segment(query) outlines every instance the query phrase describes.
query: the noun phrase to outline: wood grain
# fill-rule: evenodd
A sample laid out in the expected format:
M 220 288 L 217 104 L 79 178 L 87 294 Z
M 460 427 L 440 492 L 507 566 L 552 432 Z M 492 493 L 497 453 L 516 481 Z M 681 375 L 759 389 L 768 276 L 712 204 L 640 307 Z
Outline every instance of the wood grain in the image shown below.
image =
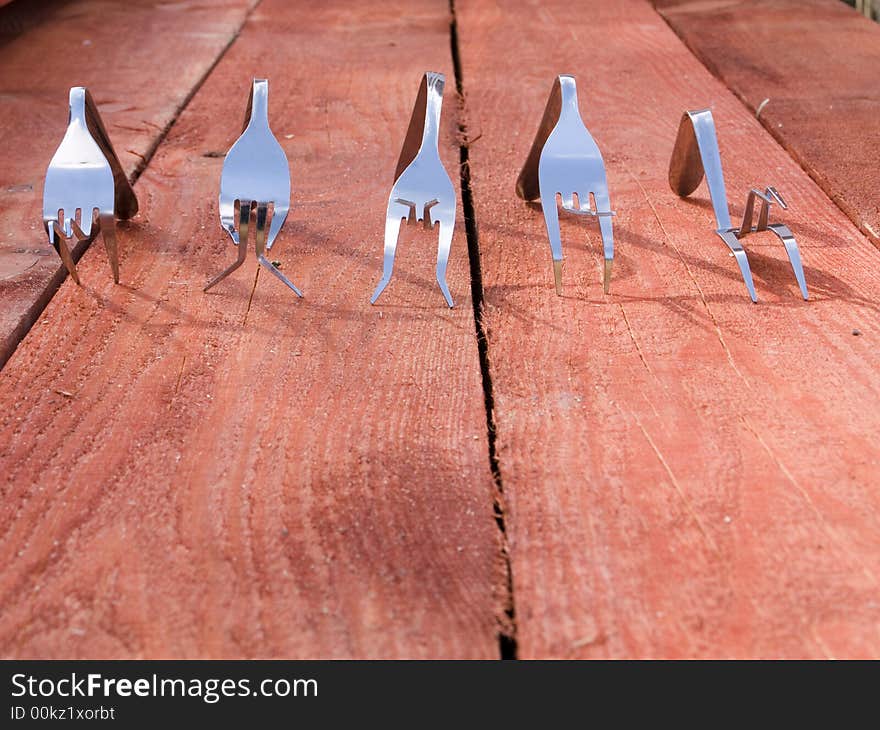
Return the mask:
M 423 70 L 451 71 L 448 7 L 442 2 L 402 2 L 365 6 L 333 1 L 303 8 L 283 0 L 264 0 L 172 129 L 136 186 L 144 213 L 120 235 L 124 285 L 112 286 L 97 246 L 82 258 L 84 289 L 65 282 L 0 376 L 0 473 L 4 477 L 0 505 L 0 654 L 11 657 L 495 657 L 499 546 L 492 511 L 493 493 L 463 230 L 455 232 L 448 281 L 458 306 L 448 310 L 433 279 L 436 235 L 405 233 L 394 277 L 378 307 L 368 300 L 380 273 L 385 208 L 392 172 Z M 293 208 L 271 254 L 307 297 L 301 300 L 249 263 L 206 296 L 203 283 L 234 258 L 233 247 L 219 227 L 216 200 L 223 154 L 238 134 L 252 76 L 270 78 L 270 121 L 292 164 Z M 457 181 L 456 105 L 449 83 L 441 155 Z
M 0 137 L 5 141 L 0 176 L 0 363 L 2 367 L 67 273 L 45 236 L 42 224 L 42 190 L 46 168 L 64 133 L 67 122 L 69 87 L 82 84 L 90 88 L 126 173 L 131 176 L 140 170 L 164 132 L 195 87 L 234 36 L 255 0 L 236 0 L 210 5 L 191 2 L 159 3 L 138 0 L 123 3 L 100 0 L 73 0 L 69 2 L 32 1 L 14 3 L 0 10 Z M 109 268 L 95 276 L 108 276 Z
M 654 0 L 666 20 L 705 65 L 728 86 L 750 109 L 755 110 L 766 129 L 780 142 L 875 245 L 880 245 L 880 152 L 880 94 L 877 89 L 880 64 L 880 26 L 838 0 L 777 0 L 771 3 L 752 0 L 707 4 L 698 0 Z
M 499 456 L 512 564 L 519 651 L 521 657 L 767 657 L 876 656 L 880 653 L 880 444 L 880 372 L 877 361 L 880 254 L 726 88 L 695 59 L 646 1 L 595 2 L 577 12 L 568 2 L 475 2 L 456 0 L 473 192 L 481 260 Z M 516 199 L 513 189 L 556 73 L 577 75 L 583 116 L 604 154 L 615 218 L 616 264 L 610 296 L 601 294 L 601 240 L 596 226 L 579 218 L 563 221 L 565 297 L 555 297 L 549 249 L 541 213 Z M 750 185 L 776 184 L 791 206 L 784 216 L 800 242 L 812 301 L 802 302 L 782 246 L 773 237 L 755 236 L 746 243 L 761 303 L 753 305 L 727 248 L 713 234 L 713 217 L 705 185 L 689 200 L 678 200 L 667 185 L 667 166 L 681 111 L 708 106 L 715 116 L 734 218 Z

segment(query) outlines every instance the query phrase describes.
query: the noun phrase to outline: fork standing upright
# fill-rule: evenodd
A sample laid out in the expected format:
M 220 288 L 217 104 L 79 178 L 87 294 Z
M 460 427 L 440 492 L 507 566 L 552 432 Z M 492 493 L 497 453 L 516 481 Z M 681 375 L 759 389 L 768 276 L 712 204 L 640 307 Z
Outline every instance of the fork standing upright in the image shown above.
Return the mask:
M 455 306 L 445 279 L 455 221 L 456 203 L 455 189 L 439 157 L 439 126 L 445 80 L 443 74 L 428 72 L 423 77 L 395 174 L 395 180 L 389 197 L 386 215 L 382 277 L 371 298 L 371 303 L 375 303 L 391 279 L 401 221 L 406 220 L 410 223 L 422 222 L 430 231 L 439 222 L 439 239 L 436 268 L 436 280 L 449 307 Z
M 43 220 L 50 242 L 58 253 L 73 280 L 79 285 L 79 278 L 68 241 L 75 236 L 80 241 L 89 240 L 101 232 L 115 281 L 119 284 L 119 263 L 115 232 L 115 218 L 129 219 L 138 212 L 138 202 L 110 141 L 94 101 L 85 87 L 71 87 L 69 95 L 69 120 L 66 132 L 47 169 L 43 197 Z
M 769 223 L 770 208 L 775 203 L 785 210 L 788 206 L 776 189 L 770 185 L 764 192 L 754 187 L 748 193 L 741 226 L 735 228 L 731 222 L 720 154 L 713 116 L 709 109 L 683 112 L 670 160 L 668 179 L 671 189 L 681 197 L 687 197 L 695 191 L 705 176 L 716 221 L 716 233 L 730 249 L 735 257 L 751 300 L 758 301 L 749 261 L 741 240 L 751 233 L 770 230 L 780 238 L 786 250 L 803 299 L 808 300 L 809 296 L 798 246 L 790 229 L 783 223 Z M 762 201 L 757 226 L 752 227 L 755 199 Z
M 249 97 L 242 134 L 227 153 L 222 168 L 219 201 L 221 225 L 238 248 L 237 260 L 208 282 L 204 288 L 206 292 L 242 265 L 246 256 L 253 207 L 255 211 L 254 219 L 256 256 L 259 264 L 268 270 L 301 298 L 303 293 L 264 255 L 271 248 L 288 215 L 291 187 L 289 165 L 286 155 L 271 131 L 268 120 L 268 80 L 254 79 Z
M 570 75 L 560 75 L 554 82 L 541 123 L 528 156 L 517 181 L 516 191 L 519 197 L 527 201 L 534 201 L 540 198 L 551 248 L 557 295 L 562 295 L 562 266 L 563 256 L 556 195 L 561 195 L 563 210 L 579 215 L 590 215 L 598 218 L 603 245 L 604 264 L 603 287 L 605 294 L 609 292 L 614 249 L 610 202 L 604 161 L 597 145 L 584 124 L 579 113 L 575 78 Z M 591 194 L 595 207 L 590 205 Z

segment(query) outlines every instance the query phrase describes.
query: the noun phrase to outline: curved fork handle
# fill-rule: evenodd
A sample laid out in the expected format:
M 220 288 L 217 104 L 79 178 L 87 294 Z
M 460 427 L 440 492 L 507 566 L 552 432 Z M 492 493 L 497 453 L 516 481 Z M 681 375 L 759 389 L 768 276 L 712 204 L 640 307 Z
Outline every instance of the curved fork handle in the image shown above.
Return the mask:
M 242 135 L 251 124 L 262 126 L 269 129 L 268 116 L 268 80 L 264 79 L 254 78 L 249 96 L 242 128 Z
M 516 193 L 522 200 L 535 201 L 541 197 L 539 174 L 540 161 L 544 149 L 551 135 L 558 125 L 575 122 L 583 126 L 578 106 L 577 88 L 574 76 L 567 74 L 561 74 L 554 80 L 542 119 L 528 155 L 516 183 Z
M 403 172 L 413 161 L 423 148 L 432 148 L 434 152 L 438 152 L 439 136 L 439 127 L 445 83 L 445 77 L 442 73 L 426 72 L 422 79 L 394 176 L 394 182 L 398 180 Z
M 548 139 L 560 118 L 562 107 L 562 76 L 558 76 L 553 83 L 543 116 L 530 150 L 516 183 L 516 193 L 522 200 L 533 201 L 540 199 L 540 194 L 538 170 L 541 154 Z
M 110 165 L 114 180 L 114 212 L 116 217 L 122 219 L 131 219 L 138 211 L 138 201 L 131 185 L 123 169 L 107 133 L 96 105 L 89 91 L 84 87 L 72 87 L 69 94 L 70 114 L 71 120 L 75 117 L 84 118 L 89 131 Z
M 682 116 L 670 161 L 668 178 L 671 189 L 681 197 L 686 197 L 695 191 L 705 174 L 716 219 L 716 230 L 726 230 L 731 228 L 731 223 L 720 156 L 714 122 L 711 111 L 706 109 L 697 111 L 686 111 Z

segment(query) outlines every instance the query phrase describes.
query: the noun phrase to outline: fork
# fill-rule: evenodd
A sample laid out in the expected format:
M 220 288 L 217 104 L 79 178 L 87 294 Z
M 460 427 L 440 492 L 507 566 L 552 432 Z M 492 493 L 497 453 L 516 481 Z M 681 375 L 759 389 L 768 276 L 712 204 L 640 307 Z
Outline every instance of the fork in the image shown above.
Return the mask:
M 614 249 L 612 218 L 604 161 L 597 145 L 584 124 L 579 112 L 575 78 L 570 75 L 559 75 L 554 82 L 540 126 L 525 164 L 517 181 L 517 193 L 523 200 L 532 201 L 540 198 L 552 254 L 556 292 L 562 295 L 562 266 L 563 256 L 556 195 L 560 197 L 564 211 L 598 218 L 603 245 L 604 263 L 603 290 L 609 294 Z M 590 203 L 592 195 L 594 208 Z
M 138 201 L 113 148 L 92 97 L 85 87 L 71 87 L 69 94 L 69 120 L 66 132 L 47 169 L 43 194 L 43 221 L 50 243 L 58 253 L 73 280 L 81 284 L 68 240 L 74 237 L 80 242 L 92 239 L 101 233 L 111 266 L 115 283 L 119 283 L 119 265 L 115 231 L 115 218 L 128 219 L 137 213 Z
M 455 220 L 456 206 L 455 189 L 439 157 L 439 127 L 445 78 L 443 74 L 428 72 L 423 77 L 395 173 L 395 179 L 387 205 L 384 241 L 383 274 L 370 300 L 373 305 L 391 280 L 400 226 L 403 220 L 413 224 L 420 222 L 430 231 L 439 222 L 439 238 L 435 278 L 450 309 L 454 304 L 446 282 L 446 274 Z
M 206 292 L 241 266 L 246 257 L 251 218 L 254 218 L 256 257 L 260 265 L 267 269 L 301 298 L 303 293 L 264 255 L 271 248 L 288 215 L 290 204 L 291 187 L 289 165 L 286 155 L 271 131 L 268 120 L 268 80 L 254 79 L 249 97 L 242 134 L 227 153 L 222 166 L 219 200 L 220 223 L 238 248 L 237 260 L 208 282 L 204 288 Z
M 783 242 L 803 299 L 808 300 L 809 296 L 798 245 L 790 229 L 783 223 L 769 223 L 770 206 L 777 203 L 784 211 L 789 207 L 774 186 L 766 187 L 764 192 L 754 187 L 748 193 L 740 227 L 732 226 L 714 120 L 710 109 L 683 112 L 670 160 L 668 178 L 671 189 L 681 197 L 687 197 L 696 190 L 705 176 L 716 221 L 716 233 L 729 247 L 735 258 L 752 302 L 758 301 L 750 266 L 742 241 L 750 233 L 770 230 Z M 755 200 L 761 201 L 757 225 L 753 227 Z

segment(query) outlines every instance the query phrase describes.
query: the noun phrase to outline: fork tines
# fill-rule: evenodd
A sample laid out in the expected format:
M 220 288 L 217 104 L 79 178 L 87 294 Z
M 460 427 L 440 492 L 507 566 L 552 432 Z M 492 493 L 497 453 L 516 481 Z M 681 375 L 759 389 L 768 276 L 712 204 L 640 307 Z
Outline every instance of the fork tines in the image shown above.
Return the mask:
M 258 263 L 269 271 L 301 298 L 303 293 L 264 255 L 271 248 L 288 215 L 291 187 L 289 165 L 286 154 L 270 130 L 268 119 L 268 80 L 254 78 L 249 96 L 242 134 L 227 153 L 222 168 L 219 201 L 219 208 L 221 225 L 238 248 L 237 260 L 206 284 L 203 291 L 207 291 L 242 265 L 246 257 L 249 231 L 253 217 L 256 256 Z
M 741 225 L 737 229 L 731 222 L 714 120 L 709 109 L 686 112 L 682 115 L 669 167 L 669 184 L 673 191 L 683 198 L 694 192 L 705 175 L 716 220 L 716 233 L 733 252 L 752 301 L 757 303 L 757 296 L 747 256 L 741 242 L 749 233 L 770 230 L 783 242 L 803 299 L 809 298 L 799 251 L 795 238 L 788 227 L 781 223 L 769 224 L 769 210 L 775 204 L 787 210 L 786 203 L 774 187 L 767 187 L 764 192 L 753 187 L 748 194 Z M 752 227 L 755 200 L 761 201 L 757 225 Z
M 115 218 L 129 219 L 138 212 L 138 202 L 110 141 L 94 101 L 85 87 L 71 87 L 69 95 L 69 120 L 66 132 L 47 169 L 43 198 L 43 220 L 50 242 L 57 251 L 70 275 L 76 283 L 80 283 L 69 241 L 74 237 L 78 243 L 91 240 L 101 232 L 115 281 L 119 284 L 119 264 L 115 233 Z
M 429 231 L 439 222 L 439 240 L 436 268 L 436 280 L 449 307 L 455 306 L 445 279 L 455 220 L 456 204 L 455 189 L 439 157 L 439 127 L 445 78 L 443 74 L 428 72 L 423 76 L 395 174 L 386 213 L 382 277 L 371 298 L 371 303 L 375 303 L 389 282 L 392 274 L 401 221 L 412 223 L 422 222 Z
M 542 120 L 528 156 L 517 181 L 516 189 L 519 197 L 527 201 L 541 201 L 552 254 L 556 292 L 562 295 L 562 264 L 563 256 L 556 195 L 561 196 L 562 210 L 579 215 L 590 215 L 598 218 L 603 245 L 604 262 L 603 287 L 605 294 L 609 292 L 614 249 L 612 218 L 615 214 L 611 209 L 604 161 L 597 145 L 584 124 L 579 112 L 575 78 L 570 75 L 561 75 L 554 81 Z M 589 203 L 592 195 L 593 206 Z

